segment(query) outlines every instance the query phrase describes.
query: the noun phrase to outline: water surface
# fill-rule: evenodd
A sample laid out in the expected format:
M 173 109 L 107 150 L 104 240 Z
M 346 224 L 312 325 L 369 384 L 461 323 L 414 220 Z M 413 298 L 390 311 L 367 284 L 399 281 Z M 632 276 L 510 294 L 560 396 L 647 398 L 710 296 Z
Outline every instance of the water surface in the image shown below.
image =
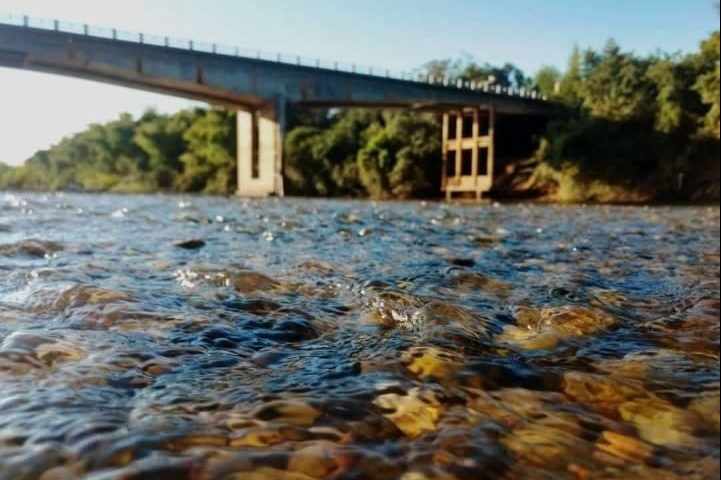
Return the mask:
M 719 478 L 719 207 L 575 207 L 520 205 L 453 206 L 435 203 L 382 203 L 296 199 L 245 201 L 236 199 L 147 196 L 0 194 L 0 479 L 219 479 L 456 480 L 492 478 L 585 479 L 670 479 Z

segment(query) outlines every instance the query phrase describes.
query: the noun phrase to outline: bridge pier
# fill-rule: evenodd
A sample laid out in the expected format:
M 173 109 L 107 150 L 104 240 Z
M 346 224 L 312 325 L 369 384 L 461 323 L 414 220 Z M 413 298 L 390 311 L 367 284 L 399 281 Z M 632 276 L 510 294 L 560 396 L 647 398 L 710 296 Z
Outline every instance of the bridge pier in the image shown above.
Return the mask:
M 443 159 L 441 187 L 448 201 L 456 195 L 464 196 L 473 195 L 476 200 L 480 200 L 485 192 L 489 191 L 493 186 L 495 129 L 495 108 L 493 106 L 486 108 L 468 108 L 446 112 L 443 117 L 442 150 Z
M 267 106 L 254 110 L 237 110 L 237 196 L 252 197 L 283 196 L 282 155 L 282 149 L 286 118 L 286 100 L 279 100 Z

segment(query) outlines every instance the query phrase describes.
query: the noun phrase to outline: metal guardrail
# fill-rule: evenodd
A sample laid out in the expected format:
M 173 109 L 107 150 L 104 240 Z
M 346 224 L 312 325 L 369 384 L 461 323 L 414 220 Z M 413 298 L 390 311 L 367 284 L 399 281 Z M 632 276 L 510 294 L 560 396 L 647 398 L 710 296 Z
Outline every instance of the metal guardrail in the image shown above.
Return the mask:
M 273 52 L 235 47 L 213 43 L 207 43 L 175 38 L 94 26 L 91 25 L 32 17 L 24 15 L 0 14 L 0 24 L 47 30 L 107 39 L 228 56 L 260 60 L 292 65 L 366 75 L 382 78 L 387 78 L 448 87 L 537 100 L 546 101 L 546 98 L 533 89 L 511 88 L 488 82 L 478 82 L 444 76 L 436 76 L 425 74 L 419 71 L 407 72 L 374 67 L 345 62 L 331 61 Z

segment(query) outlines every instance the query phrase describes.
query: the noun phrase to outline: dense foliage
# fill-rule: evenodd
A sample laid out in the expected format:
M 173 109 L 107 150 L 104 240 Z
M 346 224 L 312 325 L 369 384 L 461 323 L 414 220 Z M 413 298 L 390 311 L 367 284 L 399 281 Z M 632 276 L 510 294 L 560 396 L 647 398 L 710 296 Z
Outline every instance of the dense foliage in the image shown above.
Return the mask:
M 516 179 L 511 195 L 531 191 L 559 200 L 578 201 L 648 200 L 655 198 L 705 198 L 718 196 L 719 144 L 719 34 L 717 30 L 701 43 L 699 51 L 685 55 L 638 56 L 610 41 L 602 51 L 574 49 L 565 72 L 543 66 L 532 79 L 512 64 L 496 67 L 467 59 L 431 61 L 422 68 L 424 74 L 454 82 L 459 79 L 493 83 L 512 88 L 533 88 L 568 107 L 569 115 L 550 124 L 535 155 L 536 166 L 528 178 Z M 20 168 L 0 166 L 0 188 L 48 190 L 75 189 L 94 191 L 173 191 L 227 194 L 235 190 L 235 115 L 222 110 L 197 108 L 163 116 L 151 111 L 136 119 L 126 115 L 103 125 L 96 125 L 30 157 Z M 402 198 L 438 195 L 440 171 L 440 128 L 438 116 L 414 112 L 354 110 L 290 111 L 289 127 L 284 144 L 286 192 L 298 195 L 339 196 L 368 196 L 376 198 Z
M 182 111 L 174 115 L 161 115 L 149 111 L 136 120 L 124 113 L 117 120 L 103 124 L 94 124 L 84 131 L 62 140 L 50 149 L 37 152 L 20 167 L 0 169 L 0 188 L 38 190 L 74 190 L 128 192 L 167 191 L 196 191 L 208 193 L 224 193 L 232 191 L 234 183 L 235 157 L 234 153 L 235 136 L 233 114 L 220 110 L 191 109 Z
M 366 195 L 376 198 L 406 197 L 435 195 L 438 190 L 440 147 L 438 119 L 432 115 L 401 113 L 385 113 L 361 111 L 349 111 L 334 115 L 330 124 L 324 128 L 316 126 L 300 126 L 290 131 L 285 144 L 286 179 L 288 191 L 295 194 L 316 195 Z
M 565 73 L 561 76 L 548 69 L 540 71 L 536 82 L 541 85 L 539 77 L 543 76 L 545 90 L 553 75 L 561 79 L 547 95 L 570 106 L 571 115 L 551 125 L 536 155 L 541 162 L 534 182 L 557 184 L 557 200 L 628 200 L 674 198 L 701 198 L 718 197 L 719 143 L 719 31 L 703 41 L 698 52 L 686 55 L 657 55 L 642 57 L 623 51 L 611 40 L 601 52 L 574 50 Z

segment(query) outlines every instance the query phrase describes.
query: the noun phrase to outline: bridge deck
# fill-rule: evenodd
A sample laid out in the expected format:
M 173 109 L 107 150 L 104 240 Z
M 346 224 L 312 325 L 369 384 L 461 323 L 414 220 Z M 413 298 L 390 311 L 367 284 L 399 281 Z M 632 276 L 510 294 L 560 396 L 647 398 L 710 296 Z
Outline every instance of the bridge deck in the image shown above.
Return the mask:
M 345 72 L 340 65 L 305 61 L 298 56 L 293 64 L 288 57 L 278 56 L 273 60 L 257 53 L 254 58 L 246 51 L 140 34 L 129 34 L 110 29 L 98 29 L 84 25 L 63 28 L 65 24 L 53 21 L 34 21 L 25 17 L 19 24 L 0 23 L 0 66 L 33 70 L 89 79 L 190 98 L 233 107 L 258 108 L 282 98 L 289 102 L 315 106 L 393 107 L 440 110 L 461 106 L 493 106 L 499 114 L 523 114 L 556 115 L 559 107 L 540 98 L 533 92 L 502 92 L 499 87 L 461 82 L 452 86 L 437 82 L 442 80 L 416 77 L 396 78 L 382 70 L 364 69 L 362 74 L 355 65 Z

